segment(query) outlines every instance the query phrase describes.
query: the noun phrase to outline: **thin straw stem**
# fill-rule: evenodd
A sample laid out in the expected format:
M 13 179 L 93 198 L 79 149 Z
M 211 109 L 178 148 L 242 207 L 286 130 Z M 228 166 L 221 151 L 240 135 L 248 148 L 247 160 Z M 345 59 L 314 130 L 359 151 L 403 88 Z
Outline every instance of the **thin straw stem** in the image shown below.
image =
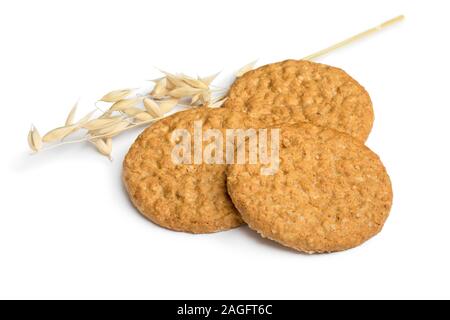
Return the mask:
M 404 20 L 405 16 L 401 15 L 379 25 L 349 38 L 333 45 L 327 48 L 312 54 L 303 58 L 303 60 L 313 60 L 317 58 L 325 55 L 333 51 L 345 46 L 362 39 L 368 36 L 381 31 L 386 28 L 393 25 L 398 23 Z

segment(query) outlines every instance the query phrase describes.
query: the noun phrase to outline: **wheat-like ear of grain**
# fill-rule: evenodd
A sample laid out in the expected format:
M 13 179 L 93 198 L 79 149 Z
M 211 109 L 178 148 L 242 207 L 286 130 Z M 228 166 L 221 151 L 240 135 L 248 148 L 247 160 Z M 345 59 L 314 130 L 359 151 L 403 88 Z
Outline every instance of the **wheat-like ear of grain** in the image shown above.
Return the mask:
M 122 90 L 117 90 L 110 92 L 104 96 L 98 101 L 101 101 L 110 103 L 114 103 L 123 99 L 127 97 L 131 92 L 131 90 L 129 89 L 124 89 Z

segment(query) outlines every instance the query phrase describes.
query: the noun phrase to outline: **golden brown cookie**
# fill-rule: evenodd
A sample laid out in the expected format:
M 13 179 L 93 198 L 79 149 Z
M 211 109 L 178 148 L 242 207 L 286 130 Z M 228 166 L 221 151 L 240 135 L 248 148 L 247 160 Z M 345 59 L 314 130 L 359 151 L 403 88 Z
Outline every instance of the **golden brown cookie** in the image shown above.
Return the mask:
M 366 141 L 373 126 L 374 117 L 371 99 L 365 89 L 356 81 L 341 69 L 325 65 L 302 60 L 290 60 L 282 62 L 270 64 L 249 72 L 237 79 L 230 89 L 229 98 L 223 107 L 248 113 L 253 117 L 260 119 L 268 126 L 275 124 L 279 125 L 300 122 L 309 122 L 316 125 L 331 128 L 351 135 L 361 141 Z
M 334 130 L 305 123 L 281 128 L 280 139 L 280 167 L 277 173 L 271 176 L 261 176 L 260 171 L 261 165 L 232 165 L 228 167 L 228 190 L 233 202 L 246 223 L 263 236 L 300 251 L 310 253 L 336 252 L 356 247 L 380 232 L 389 214 L 393 197 L 390 179 L 382 163 L 377 155 L 354 138 Z
M 254 121 L 245 114 L 225 109 L 198 108 L 175 114 L 158 122 L 143 132 L 128 152 L 124 162 L 123 177 L 126 188 L 133 203 L 142 214 L 158 225 L 174 230 L 195 233 L 210 233 L 229 229 L 242 225 L 242 220 L 233 205 L 227 193 L 226 186 L 226 164 L 175 164 L 172 160 L 172 154 L 175 144 L 179 142 L 173 139 L 172 134 L 176 129 L 187 129 L 192 137 L 192 157 L 193 155 L 193 129 L 195 121 L 203 121 L 203 131 L 213 128 L 217 129 L 251 127 Z M 201 148 L 205 148 L 205 142 Z

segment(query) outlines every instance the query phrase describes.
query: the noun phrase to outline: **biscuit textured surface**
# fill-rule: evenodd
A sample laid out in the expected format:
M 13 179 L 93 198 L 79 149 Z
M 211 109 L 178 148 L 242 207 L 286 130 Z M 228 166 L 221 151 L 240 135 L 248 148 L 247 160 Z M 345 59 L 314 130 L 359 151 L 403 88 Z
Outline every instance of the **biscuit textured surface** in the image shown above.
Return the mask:
M 252 116 L 262 120 L 266 126 L 303 122 L 309 122 L 316 125 L 331 128 L 348 134 L 362 141 L 366 141 L 373 126 L 374 116 L 372 103 L 368 93 L 361 85 L 341 69 L 321 64 L 300 60 L 290 60 L 267 65 L 248 72 L 234 82 L 230 90 L 229 98 L 223 107 L 245 112 Z
M 280 167 L 276 174 L 269 176 L 261 176 L 260 171 L 261 165 L 232 165 L 228 167 L 228 191 L 235 205 L 246 223 L 263 236 L 300 251 L 308 253 L 321 253 L 341 251 L 358 246 L 380 232 L 389 214 L 393 197 L 390 179 L 379 157 L 360 142 L 346 134 L 330 129 L 318 127 L 310 124 L 300 124 L 281 128 L 280 143 Z
M 157 224 L 172 230 L 194 233 L 210 233 L 229 229 L 240 226 L 243 222 L 228 196 L 226 188 L 226 164 L 186 164 L 176 165 L 172 160 L 171 154 L 176 142 L 172 140 L 172 133 L 177 129 L 187 129 L 193 138 L 193 131 L 194 121 L 202 120 L 203 124 L 203 130 L 232 128 L 251 127 L 254 122 L 245 114 L 224 109 L 215 109 L 200 108 L 177 113 L 156 123 L 141 134 L 129 151 L 124 161 L 123 178 L 126 188 L 133 203 L 142 214 Z

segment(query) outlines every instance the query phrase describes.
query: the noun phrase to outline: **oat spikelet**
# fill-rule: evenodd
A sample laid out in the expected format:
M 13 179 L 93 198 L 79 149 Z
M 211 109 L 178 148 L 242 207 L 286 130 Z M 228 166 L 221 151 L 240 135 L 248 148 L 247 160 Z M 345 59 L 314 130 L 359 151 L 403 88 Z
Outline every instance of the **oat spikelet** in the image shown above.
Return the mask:
M 106 144 L 108 147 L 109 148 L 112 150 L 112 138 L 106 138 L 108 139 L 104 139 L 106 140 Z
M 142 100 L 142 98 L 135 98 L 131 99 L 121 100 L 113 104 L 109 110 L 110 111 L 122 111 L 130 108 L 135 106 L 141 102 Z
M 165 78 L 167 82 L 166 83 L 166 94 L 168 97 L 169 92 L 177 87 L 177 86 L 173 84 L 173 83 L 168 80 L 168 78 Z M 184 84 L 183 85 L 184 87 Z
M 200 89 L 188 87 L 180 87 L 173 90 L 169 93 L 171 97 L 175 98 L 179 98 L 190 97 L 203 91 Z
M 184 77 L 183 80 L 183 81 L 191 87 L 193 88 L 202 89 L 208 89 L 209 87 L 209 86 L 200 80 L 194 79 L 188 77 Z
M 157 80 L 154 88 L 150 95 L 155 98 L 158 99 L 160 99 L 166 96 L 168 92 L 167 87 L 167 78 L 163 78 L 158 80 Z
M 173 88 L 186 86 L 186 84 L 183 80 L 182 77 L 178 77 L 178 76 L 164 71 L 160 71 L 166 75 L 167 82 L 166 87 L 170 87 Z
M 100 119 L 95 119 L 88 122 L 82 125 L 81 127 L 90 131 L 98 130 L 102 128 L 106 127 L 121 121 L 121 117 L 114 117 L 110 118 Z
M 98 101 L 101 101 L 111 103 L 113 103 L 121 100 L 125 98 L 130 94 L 132 90 L 128 89 L 123 89 L 125 90 L 117 90 L 110 92 L 104 96 Z
M 146 109 L 149 114 L 156 117 L 160 117 L 163 115 L 160 109 L 158 104 L 153 100 L 148 98 L 145 98 L 144 101 L 144 105 Z
M 235 76 L 237 77 L 241 77 L 242 76 L 246 73 L 254 69 L 255 66 L 257 62 L 256 60 L 246 65 L 236 72 Z
M 94 140 L 90 140 L 90 141 L 97 149 L 101 154 L 106 156 L 111 160 L 112 160 L 111 156 L 112 148 L 112 144 L 108 144 L 104 139 L 92 139 Z
M 89 134 L 92 136 L 106 136 L 111 137 L 114 135 L 116 135 L 128 127 L 131 124 L 127 121 L 122 121 L 111 125 L 94 131 L 90 131 Z
M 78 105 L 78 103 L 76 103 L 71 110 L 66 119 L 65 125 L 68 126 L 73 125 Z
M 33 126 L 32 127 L 29 132 L 28 137 L 28 143 L 30 148 L 35 152 L 39 152 L 42 148 L 42 139 L 37 129 Z
M 178 99 L 168 99 L 170 100 L 165 100 L 160 102 L 159 106 L 162 113 L 165 114 L 169 112 L 174 109 L 177 105 L 179 101 Z
M 148 121 L 152 120 L 153 118 L 154 117 L 147 112 L 142 112 L 138 114 L 135 117 L 136 120 L 145 122 Z
M 138 114 L 143 112 L 143 110 L 135 107 L 133 107 L 123 110 L 123 114 L 124 113 L 129 116 L 132 117 L 136 116 Z
M 42 141 L 48 143 L 62 140 L 63 139 L 72 133 L 77 129 L 77 126 L 66 126 L 54 129 L 47 133 L 42 139 Z

